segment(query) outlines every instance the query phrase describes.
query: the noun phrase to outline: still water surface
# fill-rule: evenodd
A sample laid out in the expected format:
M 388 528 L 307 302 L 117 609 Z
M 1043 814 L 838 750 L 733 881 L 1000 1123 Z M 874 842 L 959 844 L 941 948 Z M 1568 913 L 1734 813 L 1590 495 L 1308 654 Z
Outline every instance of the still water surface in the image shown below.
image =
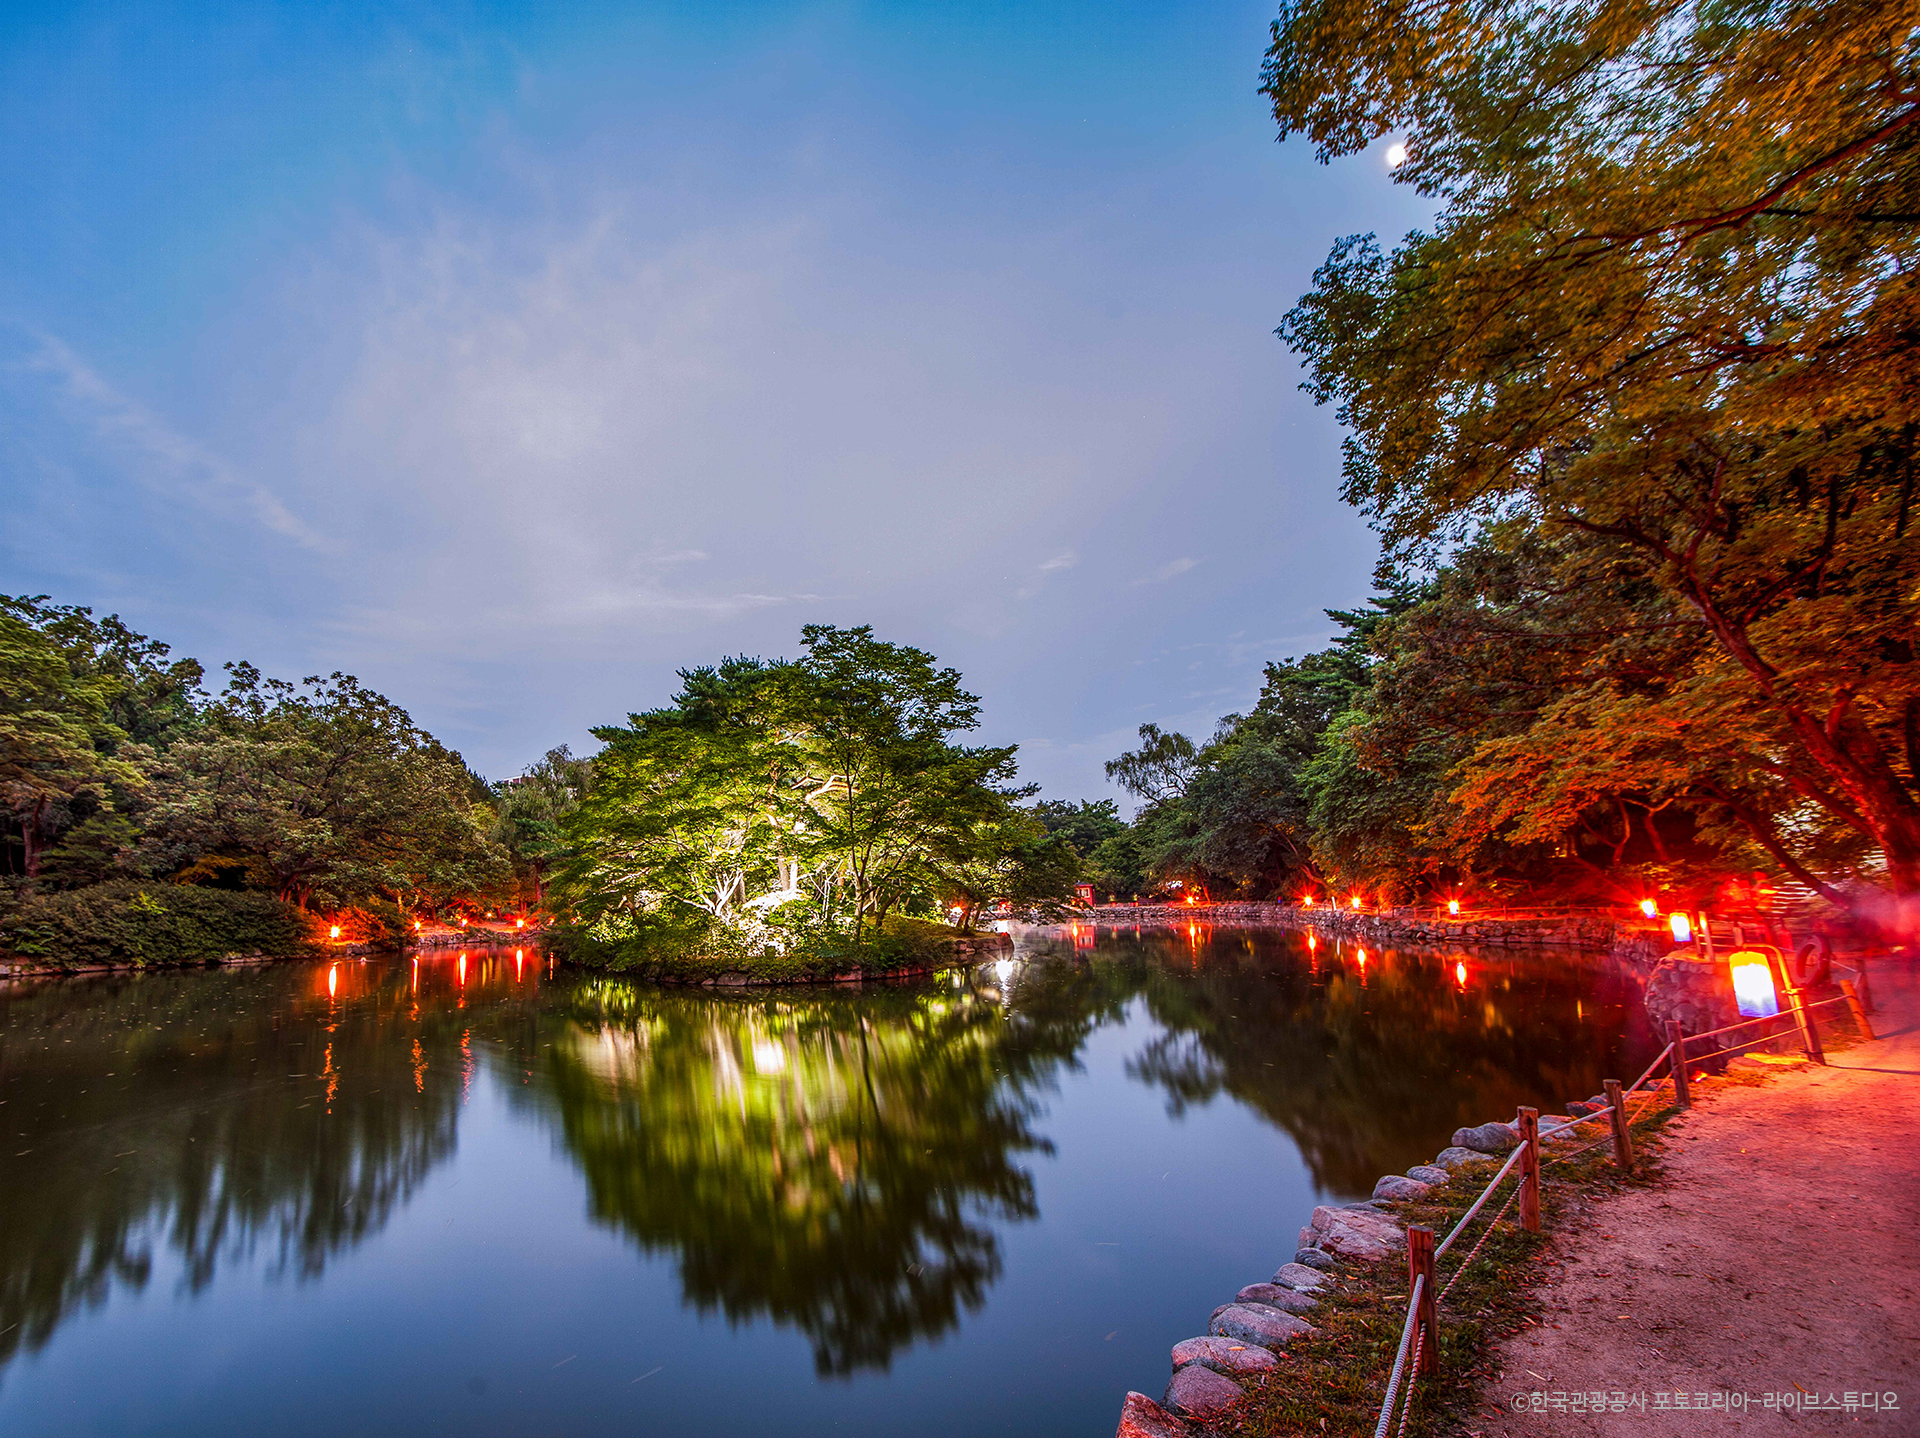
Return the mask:
M 1592 1093 L 1604 1076 L 1633 1076 L 1654 1050 L 1633 989 L 1605 969 L 1560 958 L 1370 952 L 1284 933 L 1108 931 L 1027 942 L 1016 961 L 916 985 L 719 997 L 549 969 L 533 950 L 77 980 L 0 991 L 0 1432 L 26 1434 L 898 1434 L 1108 1434 L 1126 1388 L 1159 1389 L 1170 1343 L 1203 1329 L 1208 1311 L 1289 1256 L 1313 1202 L 1365 1196 L 1375 1178 L 1431 1156 L 1455 1126 Z

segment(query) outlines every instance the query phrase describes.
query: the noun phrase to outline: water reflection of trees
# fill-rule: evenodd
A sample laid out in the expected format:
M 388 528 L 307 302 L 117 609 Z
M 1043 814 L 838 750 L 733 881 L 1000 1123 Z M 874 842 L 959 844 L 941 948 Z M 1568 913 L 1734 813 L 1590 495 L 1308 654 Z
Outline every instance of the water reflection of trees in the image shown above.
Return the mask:
M 38 1348 L 72 1313 L 104 1301 L 115 1287 L 142 1289 L 155 1269 L 157 1251 L 172 1250 L 188 1290 L 203 1288 L 228 1263 L 259 1260 L 272 1272 L 310 1279 L 331 1259 L 375 1232 L 454 1148 L 457 1107 L 470 1066 L 460 1052 L 477 1016 L 455 996 L 421 996 L 405 970 L 339 965 L 327 990 L 328 967 L 305 965 L 57 983 L 0 998 L 1 1188 L 8 1197 L 0 1235 L 0 1364 L 20 1348 Z
M 1548 1105 L 1597 1091 L 1603 1076 L 1630 1077 L 1653 1055 L 1632 982 L 1603 964 L 1551 953 L 1487 958 L 1462 951 L 1371 951 L 1364 966 L 1354 946 L 1328 944 L 1309 954 L 1300 935 L 1222 931 L 1210 938 L 1163 932 L 1105 940 L 1096 963 L 1071 961 L 1069 947 L 1041 944 L 1015 987 L 1016 1005 L 1058 1005 L 1062 994 L 1098 991 L 1108 1007 L 1139 997 L 1164 1030 L 1128 1062 L 1129 1076 L 1163 1089 L 1174 1112 L 1228 1093 L 1291 1135 L 1321 1189 L 1342 1194 L 1367 1193 L 1377 1177 L 1427 1157 L 1454 1127 L 1511 1115 L 1518 1104 Z
M 612 980 L 584 983 L 576 992 L 575 1024 L 550 1052 L 542 1101 L 551 1101 L 566 1147 L 585 1173 L 591 1215 L 649 1250 L 675 1254 L 686 1299 L 738 1323 L 765 1316 L 806 1333 L 823 1375 L 887 1366 L 895 1350 L 946 1332 L 982 1303 L 1002 1264 L 992 1222 L 1036 1218 L 1032 1180 L 1017 1158 L 1050 1146 L 1032 1130 L 1047 1072 L 1078 1046 L 1085 1022 L 1048 1026 L 1006 1012 L 994 992 L 965 983 L 849 993 L 785 993 L 733 998 L 650 990 Z

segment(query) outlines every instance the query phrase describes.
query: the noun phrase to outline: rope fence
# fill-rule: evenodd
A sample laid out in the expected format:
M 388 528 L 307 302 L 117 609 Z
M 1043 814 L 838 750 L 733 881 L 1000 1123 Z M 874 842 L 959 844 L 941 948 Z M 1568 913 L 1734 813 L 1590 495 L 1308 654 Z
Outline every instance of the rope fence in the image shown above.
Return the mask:
M 1615 1080 L 1606 1081 L 1607 1106 L 1540 1133 L 1537 1110 L 1520 1108 L 1516 1122 L 1523 1138 L 1436 1246 L 1431 1230 L 1417 1225 L 1408 1229 L 1410 1288 L 1406 1317 L 1373 1436 L 1386 1438 L 1398 1409 L 1398 1438 L 1404 1438 L 1419 1377 L 1438 1371 L 1437 1311 L 1515 1205 L 1520 1203 L 1522 1228 L 1539 1233 L 1541 1173 L 1545 1164 L 1569 1163 L 1612 1144 L 1618 1166 L 1624 1171 L 1632 1169 L 1631 1128 L 1663 1105 L 1660 1092 L 1672 1083 L 1679 1106 L 1690 1106 L 1687 1070 L 1694 1064 L 1734 1054 L 1761 1043 L 1797 1036 L 1809 1062 L 1826 1063 L 1815 1025 L 1815 1011 L 1848 1003 L 1864 1039 L 1875 1038 L 1854 982 L 1842 980 L 1840 996 L 1808 1002 L 1800 990 L 1789 988 L 1790 1011 L 1741 1021 L 1695 1035 L 1684 1035 L 1677 1024 L 1669 1026 L 1672 1038 L 1633 1084 L 1623 1088 Z M 1522 1177 L 1435 1297 L 1436 1266 L 1518 1166 Z M 1612 1123 L 1612 1135 L 1571 1151 L 1542 1157 L 1543 1141 L 1557 1144 L 1582 1126 L 1604 1119 Z M 1689 1045 L 1760 1025 L 1776 1026 L 1759 1037 L 1702 1054 L 1692 1052 Z M 1648 1085 L 1664 1064 L 1667 1073 Z M 1638 1098 L 1638 1107 L 1629 1114 L 1629 1100 Z

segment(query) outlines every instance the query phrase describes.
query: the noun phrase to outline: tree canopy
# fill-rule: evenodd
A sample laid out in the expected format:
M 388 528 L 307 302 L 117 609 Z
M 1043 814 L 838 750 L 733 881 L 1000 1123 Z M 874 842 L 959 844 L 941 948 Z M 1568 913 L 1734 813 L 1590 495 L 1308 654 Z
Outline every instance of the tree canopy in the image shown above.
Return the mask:
M 1307 360 L 1310 390 L 1348 426 L 1344 493 L 1375 522 L 1398 560 L 1444 578 L 1445 595 L 1395 630 L 1411 676 L 1450 658 L 1453 713 L 1378 753 L 1397 721 L 1383 706 L 1348 738 L 1378 776 L 1407 761 L 1444 771 L 1453 816 L 1427 816 L 1455 853 L 1483 842 L 1564 842 L 1605 810 L 1621 825 L 1668 811 L 1730 858 L 1745 848 L 1837 899 L 1882 881 L 1900 895 L 1920 894 L 1920 676 L 1914 648 L 1920 553 L 1912 538 L 1920 205 L 1920 73 L 1911 6 L 1770 3 L 1426 4 L 1299 0 L 1276 23 L 1264 78 L 1282 134 L 1305 133 L 1326 159 L 1398 133 L 1409 155 L 1396 177 L 1435 199 L 1437 219 L 1386 254 L 1370 235 L 1341 240 L 1280 332 Z

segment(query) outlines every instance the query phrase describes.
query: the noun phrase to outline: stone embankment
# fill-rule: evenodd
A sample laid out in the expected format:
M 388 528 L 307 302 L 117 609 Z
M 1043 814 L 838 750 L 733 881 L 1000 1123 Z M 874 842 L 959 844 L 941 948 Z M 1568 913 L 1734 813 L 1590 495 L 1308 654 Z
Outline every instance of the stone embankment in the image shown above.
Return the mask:
M 1097 924 L 1192 924 L 1303 929 L 1380 944 L 1461 945 L 1520 948 L 1556 947 L 1612 956 L 1645 971 L 1673 947 L 1660 925 L 1599 914 L 1439 915 L 1426 910 L 1348 910 L 1327 905 L 1305 908 L 1276 901 L 1238 901 L 1206 904 L 1119 904 L 1096 906 L 1091 916 Z
M 1116 1438 L 1195 1438 L 1244 1396 L 1243 1379 L 1275 1371 L 1291 1346 L 1313 1342 L 1319 1330 L 1312 1320 L 1322 1304 L 1338 1295 L 1343 1265 L 1379 1263 L 1405 1255 L 1407 1242 L 1404 1225 L 1393 1211 L 1394 1203 L 1424 1198 L 1440 1185 L 1478 1182 L 1486 1161 L 1511 1151 L 1520 1141 L 1516 1124 L 1496 1121 L 1455 1131 L 1452 1142 L 1429 1164 L 1412 1166 L 1407 1174 L 1382 1176 L 1369 1199 L 1347 1205 L 1319 1205 L 1299 1233 L 1297 1251 L 1266 1280 L 1248 1284 L 1211 1313 L 1207 1334 L 1182 1340 L 1171 1348 L 1172 1376 L 1160 1400 L 1132 1391 L 1125 1396 Z M 1543 1143 L 1573 1139 L 1572 1117 L 1541 1117 L 1540 1132 Z M 1597 1096 L 1569 1107 L 1584 1111 L 1605 1102 Z

